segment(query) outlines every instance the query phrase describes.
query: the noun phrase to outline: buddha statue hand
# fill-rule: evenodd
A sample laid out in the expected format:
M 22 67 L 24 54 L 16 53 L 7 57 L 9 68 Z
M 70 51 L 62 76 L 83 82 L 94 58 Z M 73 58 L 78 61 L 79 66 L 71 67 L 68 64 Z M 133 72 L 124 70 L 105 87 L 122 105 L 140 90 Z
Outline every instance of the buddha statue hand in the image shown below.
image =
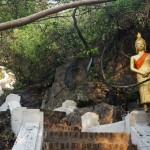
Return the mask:
M 143 72 L 142 75 L 143 78 L 148 77 L 150 73 L 150 72 Z

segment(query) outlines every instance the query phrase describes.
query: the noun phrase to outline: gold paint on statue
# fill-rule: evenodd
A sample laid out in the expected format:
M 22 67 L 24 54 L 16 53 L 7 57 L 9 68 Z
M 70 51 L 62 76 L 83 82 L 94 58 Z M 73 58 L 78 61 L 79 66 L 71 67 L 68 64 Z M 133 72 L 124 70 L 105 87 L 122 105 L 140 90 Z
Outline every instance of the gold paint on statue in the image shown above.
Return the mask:
M 143 81 L 149 78 L 150 78 L 150 54 L 148 53 L 146 53 L 146 43 L 144 39 L 142 38 L 140 33 L 137 34 L 137 39 L 135 43 L 135 47 L 136 49 L 137 55 L 132 56 L 130 60 L 130 69 L 134 72 L 136 73 L 138 83 Z M 146 111 L 148 110 L 148 106 L 150 103 L 150 81 L 148 81 L 144 83 L 139 85 L 140 100 L 144 107 L 145 112 Z

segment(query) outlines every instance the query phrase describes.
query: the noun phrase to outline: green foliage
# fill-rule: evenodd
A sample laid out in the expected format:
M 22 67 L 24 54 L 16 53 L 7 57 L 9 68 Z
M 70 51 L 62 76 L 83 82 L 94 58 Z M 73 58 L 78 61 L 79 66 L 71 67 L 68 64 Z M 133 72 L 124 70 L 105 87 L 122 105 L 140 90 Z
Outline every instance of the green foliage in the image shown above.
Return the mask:
M 14 85 L 13 85 L 15 89 L 18 89 L 26 87 L 26 84 L 24 84 L 19 81 L 17 81 L 17 83 L 16 81 Z
M 59 20 L 51 19 L 53 20 L 48 20 L 35 24 L 31 24 L 27 26 L 23 27 L 19 29 L 15 29 L 6 39 L 4 39 L 7 46 L 7 50 L 10 56 L 7 59 L 7 68 L 11 68 L 17 77 L 17 80 L 27 84 L 29 83 L 33 83 L 41 81 L 48 77 L 53 71 L 57 65 L 58 65 L 62 62 L 66 61 L 66 55 L 71 57 L 72 55 L 73 57 L 73 51 L 72 46 L 76 50 L 77 46 L 72 39 L 75 39 L 76 34 L 72 34 L 72 29 L 71 31 L 72 26 L 69 21 L 67 24 L 64 20 Z
M 31 82 L 37 82 L 45 77 L 51 72 L 52 66 L 51 55 L 54 51 L 58 49 L 57 45 L 56 44 L 52 42 L 48 42 L 47 33 L 43 34 L 43 32 L 41 32 L 40 28 L 33 24 L 30 25 L 25 27 L 21 29 L 15 29 L 12 36 L 7 39 L 7 41 L 9 45 L 9 53 L 13 53 L 9 58 L 9 64 L 7 64 L 7 67 L 12 69 L 13 71 L 16 75 L 18 80 L 22 82 L 27 84 Z
M 81 55 L 79 56 L 84 58 L 89 56 L 90 55 L 98 54 L 98 48 L 96 47 L 94 48 L 89 49 L 85 50 L 82 50 L 79 55 Z
M 38 61 L 38 59 L 35 55 L 36 48 L 41 42 L 41 34 L 39 30 L 35 29 L 33 25 L 32 26 L 30 25 L 29 27 L 22 30 L 16 29 L 14 31 L 14 39 L 9 39 L 11 40 L 10 43 L 10 47 L 11 49 L 16 51 L 18 53 L 22 53 L 26 58 L 30 58 L 31 61 Z
M 107 70 L 107 72 L 105 72 L 105 75 L 108 83 L 113 84 L 114 84 L 113 72 L 111 70 Z
M 37 12 L 38 11 L 45 9 L 46 8 L 42 6 L 44 5 L 45 7 L 45 2 L 43 1 L 39 4 L 34 0 L 1 0 L 0 3 L 0 13 L 1 11 L 0 18 L 0 22 L 10 21 L 11 20 L 27 16 Z
M 141 5 L 146 1 L 144 0 L 120 0 L 112 2 L 103 4 L 99 4 L 95 6 L 85 6 L 78 8 L 76 15 L 78 26 L 83 36 L 86 40 L 90 48 L 86 50 L 74 27 L 73 20 L 71 16 L 73 10 L 67 10 L 49 17 L 49 20 L 48 17 L 44 20 L 35 22 L 35 23 L 19 28 L 12 30 L 1 32 L 0 40 L 1 44 L 1 48 L 0 53 L 1 61 L 7 68 L 11 68 L 15 74 L 19 82 L 17 83 L 16 87 L 21 87 L 29 83 L 36 83 L 48 79 L 48 77 L 52 75 L 57 66 L 71 59 L 82 58 L 87 57 L 91 54 L 94 55 L 98 55 L 103 43 L 107 42 L 113 35 L 118 29 L 117 24 L 117 20 L 118 16 L 123 12 L 134 10 L 136 11 L 142 7 Z M 36 12 L 44 9 L 47 7 L 46 2 L 39 3 L 32 0 L 19 0 L 2 0 L 0 3 L 0 11 L 2 12 L 0 16 L 0 21 L 6 21 L 11 20 L 25 16 L 29 15 Z M 92 71 L 92 78 L 95 78 L 95 71 Z M 140 15 L 137 20 L 141 20 Z
M 6 139 L 4 139 L 9 141 L 13 139 L 14 139 L 14 135 L 13 131 L 9 130 L 7 130 L 6 133 Z
M 130 102 L 133 101 L 139 102 L 140 97 L 139 99 L 140 96 L 138 91 L 130 91 L 132 92 L 128 93 L 127 98 Z
M 80 22 L 79 20 L 79 26 L 81 27 L 82 31 L 83 34 L 84 32 L 84 38 L 85 36 L 88 42 L 89 43 L 93 43 L 93 40 L 99 39 L 100 41 L 103 40 L 104 42 L 106 41 L 118 30 L 117 23 L 118 16 L 122 14 L 121 13 L 129 11 L 134 11 L 139 10 L 142 4 L 142 2 L 145 2 L 145 0 L 138 0 L 119 0 L 111 3 L 101 4 L 96 8 L 98 9 L 91 9 L 91 6 L 89 6 L 83 7 L 86 8 L 88 10 L 89 8 L 89 13 L 81 16 L 80 19 L 85 21 Z M 83 8 L 81 8 L 81 12 L 82 10 Z M 90 16 L 95 16 L 93 17 Z
M 98 68 L 94 67 L 91 67 L 88 74 L 88 80 L 91 81 L 98 81 L 99 79 L 99 68 L 97 67 Z

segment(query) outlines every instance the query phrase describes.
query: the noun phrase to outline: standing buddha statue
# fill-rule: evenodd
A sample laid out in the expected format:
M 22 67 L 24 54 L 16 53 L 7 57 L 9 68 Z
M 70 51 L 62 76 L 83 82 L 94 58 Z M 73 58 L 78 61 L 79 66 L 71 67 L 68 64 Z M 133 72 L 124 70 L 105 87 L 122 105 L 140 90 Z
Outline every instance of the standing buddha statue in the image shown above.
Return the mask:
M 137 36 L 137 40 L 135 42 L 135 47 L 137 55 L 132 56 L 130 60 L 130 67 L 131 71 L 135 72 L 136 74 L 138 83 L 143 81 L 149 78 L 150 78 L 150 54 L 146 52 L 146 43 L 144 39 L 142 38 L 140 33 L 138 33 Z M 150 80 L 146 82 L 143 82 L 145 83 L 139 85 L 140 101 L 143 106 L 145 111 L 146 111 L 147 113 L 150 102 Z

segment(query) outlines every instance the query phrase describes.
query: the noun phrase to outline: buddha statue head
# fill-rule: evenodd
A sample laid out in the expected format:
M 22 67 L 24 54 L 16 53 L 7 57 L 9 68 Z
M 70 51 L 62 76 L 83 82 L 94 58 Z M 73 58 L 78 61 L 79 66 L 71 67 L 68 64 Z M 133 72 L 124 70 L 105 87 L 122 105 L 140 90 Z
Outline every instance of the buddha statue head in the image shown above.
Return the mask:
M 137 36 L 137 40 L 135 42 L 136 53 L 138 53 L 141 49 L 143 52 L 143 49 L 146 53 L 146 41 L 142 38 L 140 33 L 138 33 Z

